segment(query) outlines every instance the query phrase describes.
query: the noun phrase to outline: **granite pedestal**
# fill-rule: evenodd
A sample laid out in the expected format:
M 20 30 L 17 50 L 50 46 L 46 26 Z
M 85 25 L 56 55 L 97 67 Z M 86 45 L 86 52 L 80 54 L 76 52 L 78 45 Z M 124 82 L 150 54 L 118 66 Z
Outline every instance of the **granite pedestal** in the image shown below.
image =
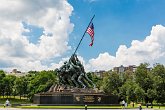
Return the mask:
M 94 91 L 90 89 L 91 90 L 87 89 L 72 89 L 70 90 L 65 90 L 53 92 L 48 92 L 37 94 L 35 94 L 34 99 L 35 100 L 33 100 L 35 104 L 56 105 L 86 105 L 84 104 L 91 105 L 111 105 L 118 104 L 118 97 L 113 95 L 106 95 L 105 93 L 97 92 Z

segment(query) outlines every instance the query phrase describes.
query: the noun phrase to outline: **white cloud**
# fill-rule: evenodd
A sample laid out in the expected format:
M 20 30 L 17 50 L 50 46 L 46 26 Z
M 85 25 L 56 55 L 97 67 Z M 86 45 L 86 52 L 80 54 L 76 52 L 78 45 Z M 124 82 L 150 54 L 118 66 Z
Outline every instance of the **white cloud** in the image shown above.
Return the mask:
M 1 0 L 0 7 L 0 59 L 0 68 L 4 68 L 8 69 L 15 68 L 25 71 L 33 70 L 56 69 L 54 68 L 59 67 L 69 58 L 64 58 L 58 63 L 52 63 L 50 67 L 42 64 L 42 61 L 50 60 L 51 58 L 55 58 L 64 54 L 68 50 L 72 48 L 68 44 L 68 36 L 72 31 L 73 25 L 70 21 L 70 17 L 74 8 L 65 0 L 43 0 L 45 1 L 39 0 Z M 116 53 L 116 56 L 113 56 L 107 52 L 98 54 L 100 55 L 96 58 L 93 58 L 86 62 L 84 61 L 83 57 L 79 56 L 79 58 L 84 65 L 87 71 L 102 70 L 108 70 L 115 66 L 134 64 L 138 65 L 139 63 L 143 62 L 156 63 L 160 63 L 165 64 L 165 27 L 161 25 L 157 25 L 152 27 L 151 34 L 144 39 L 144 41 L 133 40 L 130 47 L 126 47 L 125 45 L 120 45 Z M 24 22 L 27 24 L 36 26 L 44 29 L 43 35 L 39 37 L 38 43 L 34 44 L 29 41 L 28 37 L 22 34 L 24 32 L 29 32 L 31 30 L 25 29 L 22 22 Z M 89 0 L 92 2 L 97 0 Z M 52 36 L 49 36 L 51 32 Z
M 7 64 L 4 68 L 14 68 L 14 67 L 18 68 L 22 70 L 42 70 L 48 68 L 47 66 L 43 66 L 41 62 L 45 60 L 59 56 L 71 48 L 68 44 L 68 36 L 71 32 L 73 28 L 73 24 L 71 23 L 70 22 L 70 17 L 73 10 L 73 7 L 66 1 L 68 0 L 47 0 L 43 1 L 39 0 L 5 0 L 1 0 L 0 9 L 0 50 L 0 54 L 1 60 Z M 40 27 L 44 29 L 44 33 L 39 39 L 37 44 L 31 43 L 27 37 L 21 34 L 25 32 L 31 31 L 29 30 L 24 28 L 22 21 L 30 25 L 36 25 L 34 26 Z M 51 35 L 53 36 L 49 36 L 49 33 L 53 34 Z
M 90 59 L 86 67 L 86 69 L 87 71 L 92 70 L 105 70 L 110 69 L 108 68 L 113 66 L 113 64 L 109 62 L 114 62 L 115 58 L 115 57 L 108 55 L 110 54 L 106 52 L 104 53 L 100 53 L 98 57 L 95 59 L 94 58 Z
M 113 68 L 114 66 L 127 65 L 133 65 L 131 64 L 139 65 L 140 63 L 147 62 L 151 64 L 158 63 L 165 64 L 165 36 L 165 27 L 161 25 L 157 25 L 152 27 L 151 34 L 144 39 L 143 41 L 133 40 L 130 47 L 129 48 L 124 45 L 120 45 L 116 53 L 116 56 L 113 56 L 106 52 L 104 53 L 100 53 L 98 57 L 94 59 L 89 60 L 88 64 L 88 68 L 85 69 L 93 71 L 98 70 L 109 70 Z
M 53 69 L 60 68 L 64 63 L 64 62 L 69 60 L 69 57 L 65 57 L 67 58 L 62 58 L 62 60 L 60 62 L 56 63 L 51 63 L 51 67 L 50 65 L 49 69 Z
M 85 61 L 82 56 L 78 56 L 79 60 L 81 61 L 84 66 L 86 71 L 89 72 L 89 71 L 104 70 L 109 70 L 116 66 L 125 65 L 123 66 L 134 65 L 138 65 L 141 63 L 147 62 L 151 64 L 158 63 L 165 64 L 165 36 L 165 27 L 161 25 L 155 25 L 157 26 L 153 26 L 151 31 L 150 35 L 146 37 L 143 41 L 133 40 L 130 47 L 128 47 L 124 45 L 120 45 L 117 51 L 115 56 L 113 56 L 107 52 L 102 53 L 101 52 L 97 58 L 93 58 L 88 61 Z M 52 64 L 52 69 L 56 67 L 59 67 L 63 65 L 64 61 L 66 61 L 70 58 L 68 56 L 67 58 L 63 58 L 60 62 L 56 64 Z

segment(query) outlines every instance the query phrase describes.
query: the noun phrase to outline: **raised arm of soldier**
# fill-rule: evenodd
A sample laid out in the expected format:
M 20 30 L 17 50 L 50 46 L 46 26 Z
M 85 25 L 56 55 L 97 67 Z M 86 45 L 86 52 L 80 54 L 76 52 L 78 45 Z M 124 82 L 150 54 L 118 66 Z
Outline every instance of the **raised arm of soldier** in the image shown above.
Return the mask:
M 75 54 L 74 56 L 73 54 L 69 60 L 69 62 L 75 69 L 79 69 L 80 68 L 77 64 L 77 62 L 75 58 Z
M 67 61 L 65 61 L 64 64 L 65 65 L 63 65 L 59 68 L 61 72 L 65 72 L 67 67 Z

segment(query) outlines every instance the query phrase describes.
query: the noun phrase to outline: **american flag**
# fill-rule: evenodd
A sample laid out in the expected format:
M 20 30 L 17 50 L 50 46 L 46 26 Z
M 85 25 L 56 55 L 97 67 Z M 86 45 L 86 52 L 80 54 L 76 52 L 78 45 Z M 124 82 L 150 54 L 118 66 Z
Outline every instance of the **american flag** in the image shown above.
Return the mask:
M 86 32 L 90 35 L 92 41 L 91 42 L 89 46 L 92 46 L 93 45 L 94 37 L 94 27 L 93 23 L 91 23 Z

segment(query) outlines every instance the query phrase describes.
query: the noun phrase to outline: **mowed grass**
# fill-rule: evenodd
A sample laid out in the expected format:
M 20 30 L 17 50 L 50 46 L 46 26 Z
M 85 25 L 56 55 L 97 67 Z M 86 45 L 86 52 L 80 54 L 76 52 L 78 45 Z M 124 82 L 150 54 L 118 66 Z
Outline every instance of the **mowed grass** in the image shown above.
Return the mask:
M 35 106 L 31 105 L 33 106 L 16 106 L 19 108 L 23 108 L 32 109 L 33 108 L 34 109 L 36 108 L 41 109 L 45 109 L 43 108 L 47 109 L 45 108 L 50 109 L 67 109 L 65 108 L 72 109 L 82 109 L 86 107 L 84 106 Z M 119 109 L 122 107 L 118 106 L 89 106 L 86 108 L 119 108 Z
M 153 108 L 154 110 L 165 110 L 165 106 L 160 106 L 160 109 L 159 108 L 159 106 L 153 106 Z
M 84 106 L 35 106 L 31 105 L 33 106 L 17 106 L 17 108 L 34 109 L 82 109 L 86 107 Z M 86 108 L 97 109 L 122 109 L 122 107 L 120 106 L 100 106 L 102 105 L 98 106 L 99 105 L 95 106 L 89 106 Z M 153 110 L 161 110 L 165 110 L 165 107 L 160 107 L 160 109 L 159 108 L 158 106 L 154 106 Z M 131 109 L 133 108 L 133 107 L 129 107 L 129 106 L 126 108 Z M 147 107 L 143 106 L 141 107 L 144 109 Z M 135 109 L 139 107 L 134 107 L 134 110 Z
M 33 109 L 31 108 L 36 109 L 34 108 L 43 109 L 41 108 L 45 109 L 43 108 L 54 109 L 67 109 L 65 108 L 71 109 L 75 109 L 73 108 L 78 109 L 82 109 L 86 107 L 82 105 L 80 106 L 42 106 L 32 105 L 30 106 L 16 106 L 19 108 L 24 108 L 31 109 L 29 108 Z M 118 109 L 122 109 L 122 106 L 118 106 L 108 105 L 110 106 L 96 105 L 94 106 L 88 105 L 87 108 L 96 109 L 96 108 L 100 109 L 104 109 L 108 108 L 106 109 L 110 108 L 108 109 L 113 108 L 111 109 L 115 108 Z M 134 108 L 131 106 L 126 107 L 129 108 Z M 135 108 L 137 108 L 137 106 L 134 107 Z
M 36 109 L 47 109 L 45 108 L 50 109 L 68 109 L 66 108 L 71 109 L 82 109 L 86 107 L 84 106 L 42 106 L 33 105 L 29 106 L 16 106 L 19 108 Z M 122 109 L 122 106 L 115 106 L 111 105 L 107 106 L 97 105 L 93 106 L 89 105 L 88 106 L 87 108 L 96 109 Z M 159 108 L 159 106 L 155 106 L 154 105 L 153 110 L 160 110 L 165 110 L 165 107 L 163 106 L 160 107 L 160 109 Z M 127 105 L 129 106 L 125 108 L 132 109 L 134 108 L 135 109 L 139 107 L 139 105 L 137 104 L 133 107 L 129 105 Z M 142 106 L 143 109 L 147 108 L 145 107 L 147 106 Z M 150 105 L 149 108 L 151 108 Z
M 3 104 L 5 103 L 7 99 L 9 100 L 11 104 L 32 104 L 31 106 L 15 106 L 13 107 L 21 108 L 25 108 L 29 109 L 32 108 L 36 109 L 34 108 L 38 109 L 36 108 L 41 109 L 39 108 L 43 109 L 41 108 L 45 109 L 43 108 L 47 109 L 45 108 L 52 109 L 61 109 L 59 108 L 63 109 L 67 108 L 74 109 L 74 108 L 81 109 L 85 108 L 85 106 L 40 106 L 34 105 L 25 97 L 22 97 L 21 100 L 19 96 L 11 96 L 7 98 L 5 95 L 4 99 L 1 95 L 0 97 L 0 108 L 3 108 Z M 104 106 L 100 105 L 92 106 L 88 105 L 88 108 L 93 108 L 93 109 L 97 108 L 100 109 L 104 109 L 108 108 L 106 109 L 110 108 L 108 109 L 113 108 L 111 109 L 115 108 L 118 109 L 122 109 L 122 106 L 112 106 L 114 105 Z M 153 110 L 161 110 L 165 110 L 165 106 L 161 106 L 160 109 L 159 108 L 159 106 L 153 106 Z M 125 107 L 130 109 L 133 108 L 131 105 L 128 105 L 128 107 Z M 137 108 L 140 106 L 137 104 L 135 104 L 134 108 Z M 143 109 L 147 108 L 145 107 L 147 106 L 142 106 Z M 150 105 L 149 108 L 151 108 Z
M 19 108 L 30 109 L 82 109 L 86 107 L 84 106 L 42 106 L 32 105 L 30 106 L 15 106 L 15 108 Z M 90 105 L 86 108 L 97 109 L 122 109 L 122 106 L 101 106 L 103 105 L 90 106 Z M 160 109 L 159 108 L 159 106 L 154 106 L 153 109 L 154 110 L 165 110 L 165 106 L 161 106 Z M 129 109 L 134 108 L 131 106 L 127 106 L 129 107 L 125 107 Z M 143 109 L 147 108 L 145 107 L 147 106 L 142 106 Z M 134 109 L 138 108 L 138 106 L 135 106 Z M 3 106 L 0 106 L 0 108 L 3 108 Z

